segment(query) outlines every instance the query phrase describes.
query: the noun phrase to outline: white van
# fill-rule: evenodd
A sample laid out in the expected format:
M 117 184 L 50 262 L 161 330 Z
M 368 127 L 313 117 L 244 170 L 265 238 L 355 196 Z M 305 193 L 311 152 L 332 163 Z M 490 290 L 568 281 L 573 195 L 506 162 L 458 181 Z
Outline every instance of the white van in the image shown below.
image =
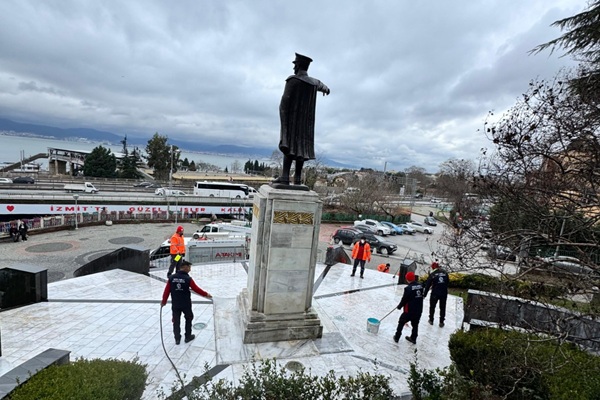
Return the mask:
M 253 199 L 255 194 L 257 194 L 258 193 L 256 189 L 252 187 L 249 186 L 248 189 L 248 197 L 249 199 Z
M 186 249 L 185 259 L 193 264 L 199 264 L 221 262 L 233 262 L 241 260 L 246 260 L 248 257 L 248 245 L 249 241 L 243 236 L 236 237 L 214 238 L 209 238 L 205 240 L 198 240 L 184 236 L 184 242 Z M 150 268 L 168 268 L 171 262 L 170 253 L 170 240 L 166 240 L 157 249 L 150 251 Z

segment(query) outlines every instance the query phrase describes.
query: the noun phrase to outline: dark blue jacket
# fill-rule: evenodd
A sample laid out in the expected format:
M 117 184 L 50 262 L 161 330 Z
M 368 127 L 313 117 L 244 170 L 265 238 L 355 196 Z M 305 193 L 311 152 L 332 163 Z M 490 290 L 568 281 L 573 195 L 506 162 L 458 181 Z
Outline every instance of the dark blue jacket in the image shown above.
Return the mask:
M 449 275 L 445 270 L 439 268 L 434 270 L 433 270 L 426 282 L 425 287 L 425 294 L 426 296 L 430 289 L 432 294 L 439 298 L 441 297 L 445 297 L 448 295 Z
M 190 289 L 194 290 L 197 293 L 202 296 L 208 296 L 207 292 L 197 286 L 193 279 L 189 275 L 188 273 L 180 270 L 170 276 L 164 289 L 162 304 L 165 305 L 170 294 L 171 296 L 173 308 L 191 308 L 191 296 Z
M 402 310 L 410 316 L 421 316 L 423 308 L 424 288 L 422 284 L 418 282 L 414 281 L 405 287 L 404 291 L 403 296 L 397 308 Z

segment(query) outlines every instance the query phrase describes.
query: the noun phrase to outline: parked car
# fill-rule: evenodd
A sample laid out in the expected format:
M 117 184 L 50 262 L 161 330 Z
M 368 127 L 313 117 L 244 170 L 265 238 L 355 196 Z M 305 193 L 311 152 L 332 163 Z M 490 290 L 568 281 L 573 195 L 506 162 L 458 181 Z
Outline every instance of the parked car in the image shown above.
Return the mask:
M 403 229 L 403 233 L 406 234 L 414 235 L 416 233 L 416 229 L 412 227 L 407 224 L 400 224 L 399 227 Z
M 18 177 L 13 179 L 12 181 L 13 183 L 22 184 L 34 184 L 35 182 L 35 180 L 31 177 L 26 176 L 24 177 Z
M 365 219 L 363 220 L 354 222 L 355 225 L 360 224 L 362 224 L 370 226 L 375 228 L 374 232 L 377 234 L 382 236 L 391 234 L 391 232 L 390 228 L 384 225 L 380 222 L 376 220 L 370 219 Z
M 437 226 L 437 222 L 435 218 L 431 216 L 428 216 L 424 218 L 424 223 L 427 225 L 433 226 Z
M 0 184 L 8 184 L 13 183 L 12 179 L 8 178 L 4 178 L 0 177 Z
M 433 229 L 423 225 L 422 224 L 417 222 L 412 221 L 406 224 L 411 227 L 417 231 L 418 232 L 429 234 L 431 234 L 433 233 Z
M 149 187 L 154 184 L 152 182 L 144 181 L 142 182 L 140 182 L 133 185 L 135 187 Z
M 363 233 L 357 237 L 353 240 L 353 244 L 360 240 L 363 235 L 373 250 L 380 254 L 386 254 L 390 255 L 394 253 L 397 249 L 397 245 L 385 239 L 381 236 L 369 233 Z
M 336 231 L 332 236 L 334 243 L 339 244 L 337 243 L 341 242 L 346 245 L 351 245 L 355 238 L 359 237 L 364 233 L 357 229 L 351 228 L 340 228 L 336 230 Z
M 404 233 L 403 229 L 399 226 L 393 223 L 386 221 L 381 221 L 382 224 L 390 228 L 392 233 L 392 235 L 401 235 Z
M 500 259 L 515 262 L 516 260 L 516 253 L 512 251 L 509 247 L 498 245 L 493 244 L 488 248 L 487 253 L 489 257 L 496 259 Z
M 361 232 L 375 234 L 377 233 L 375 227 L 366 225 L 364 224 L 355 224 L 353 227 L 356 229 L 360 230 Z
M 557 256 L 555 257 L 547 257 L 542 259 L 543 262 L 551 266 L 553 270 L 564 272 L 569 272 L 575 274 L 590 275 L 594 275 L 594 270 L 587 266 L 582 265 L 581 261 L 575 257 L 565 256 Z M 598 272 L 595 273 L 598 275 Z
M 173 189 L 159 188 L 155 190 L 155 194 L 157 195 L 164 196 L 187 196 L 187 195 L 184 191 Z

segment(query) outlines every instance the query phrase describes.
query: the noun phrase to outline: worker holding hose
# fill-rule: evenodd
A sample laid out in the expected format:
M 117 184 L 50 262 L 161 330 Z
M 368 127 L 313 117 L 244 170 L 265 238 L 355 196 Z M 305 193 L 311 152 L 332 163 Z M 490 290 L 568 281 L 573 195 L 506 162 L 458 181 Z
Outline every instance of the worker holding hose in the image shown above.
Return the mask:
M 399 320 L 396 332 L 393 338 L 396 343 L 398 342 L 405 324 L 410 321 L 412 326 L 412 332 L 410 336 L 406 336 L 404 338 L 415 345 L 418 334 L 418 326 L 421 316 L 423 308 L 424 288 L 422 284 L 416 281 L 414 272 L 411 271 L 406 274 L 405 279 L 409 283 L 404 290 L 403 296 L 397 308 L 403 310 Z
M 181 340 L 181 330 L 180 321 L 182 312 L 185 318 L 185 344 L 195 339 L 195 335 L 191 334 L 193 316 L 190 289 L 202 296 L 211 299 L 212 297 L 209 293 L 198 287 L 194 281 L 189 275 L 192 264 L 188 261 L 183 261 L 179 270 L 170 275 L 164 290 L 161 303 L 161 307 L 166 305 L 169 295 L 171 295 L 172 305 L 172 314 L 173 330 L 176 344 L 179 345 Z

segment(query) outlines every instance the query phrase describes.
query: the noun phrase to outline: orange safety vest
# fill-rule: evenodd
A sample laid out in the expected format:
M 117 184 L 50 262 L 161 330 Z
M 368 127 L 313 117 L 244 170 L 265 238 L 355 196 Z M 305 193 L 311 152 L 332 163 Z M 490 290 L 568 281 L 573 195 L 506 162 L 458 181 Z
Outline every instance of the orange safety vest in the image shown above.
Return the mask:
M 391 267 L 389 267 L 385 264 L 381 264 L 379 265 L 378 265 L 377 269 L 379 270 L 377 271 L 384 272 L 388 272 L 390 268 Z
M 362 260 L 370 261 L 371 259 L 371 251 L 370 246 L 368 242 L 365 242 L 363 250 L 363 256 Z M 360 242 L 359 241 L 354 245 L 352 253 L 352 258 L 355 259 L 357 258 L 359 251 Z
M 172 255 L 181 254 L 185 254 L 185 243 L 184 238 L 181 234 L 181 236 L 177 233 L 176 233 L 171 237 L 170 242 L 170 254 Z

